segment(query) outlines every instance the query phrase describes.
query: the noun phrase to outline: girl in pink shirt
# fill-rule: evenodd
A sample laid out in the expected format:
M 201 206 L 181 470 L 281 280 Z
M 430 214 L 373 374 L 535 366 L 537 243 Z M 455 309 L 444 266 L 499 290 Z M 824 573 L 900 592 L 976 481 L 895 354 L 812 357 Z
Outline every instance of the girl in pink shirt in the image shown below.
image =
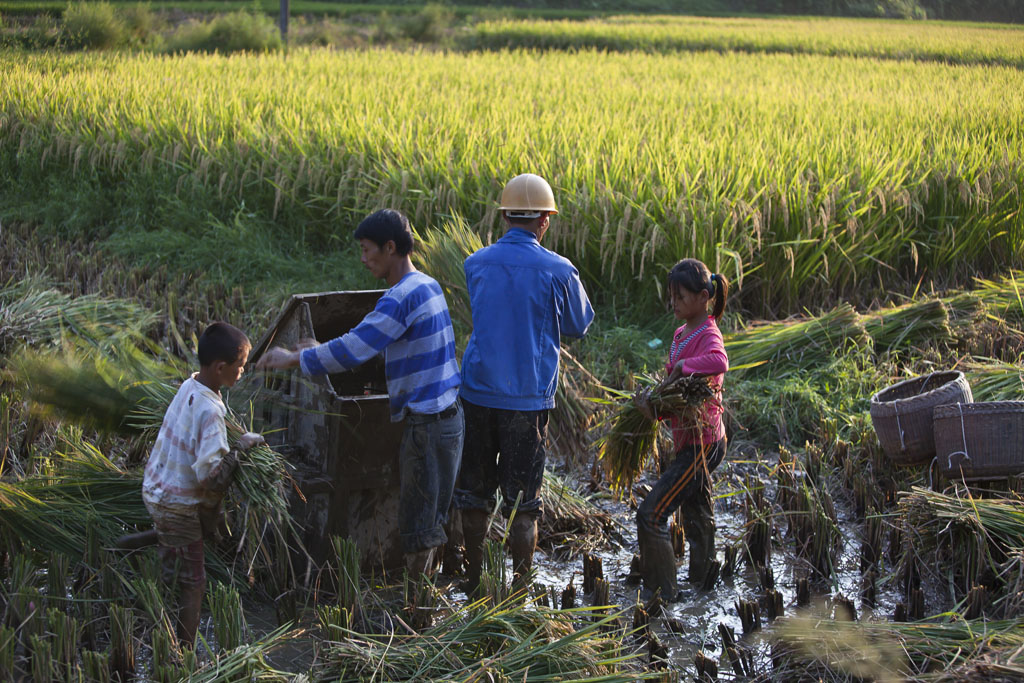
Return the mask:
M 723 314 L 729 283 L 721 274 L 712 274 L 703 263 L 695 259 L 684 259 L 675 265 L 669 273 L 668 281 L 672 307 L 676 318 L 684 323 L 674 334 L 666 367 L 666 384 L 684 375 L 709 376 L 716 395 L 705 404 L 696 423 L 671 415 L 657 416 L 670 421 L 676 455 L 638 508 L 637 521 L 641 568 L 645 588 L 652 592 L 660 590 L 663 600 L 675 600 L 677 591 L 675 557 L 668 531 L 668 519 L 677 508 L 682 510 L 684 531 L 689 548 L 689 581 L 702 584 L 715 556 L 714 538 L 715 530 L 711 492 L 711 474 L 725 456 L 726 439 L 722 416 L 721 390 L 723 375 L 728 369 L 728 360 L 717 321 Z M 637 406 L 648 413 L 651 407 L 645 402 Z

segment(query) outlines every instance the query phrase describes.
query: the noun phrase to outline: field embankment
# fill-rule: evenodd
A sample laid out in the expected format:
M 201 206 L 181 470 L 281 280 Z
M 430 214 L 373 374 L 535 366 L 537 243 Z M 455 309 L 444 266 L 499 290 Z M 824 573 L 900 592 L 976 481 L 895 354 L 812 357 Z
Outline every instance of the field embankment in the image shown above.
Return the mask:
M 667 267 L 684 254 L 699 257 L 739 284 L 735 307 L 761 317 L 828 305 L 846 297 L 858 304 L 923 287 L 965 284 L 977 273 L 995 272 L 1024 262 L 1024 225 L 1019 198 L 1024 179 L 1024 77 L 1019 69 L 803 56 L 701 53 L 680 55 L 506 52 L 475 54 L 298 51 L 286 56 L 200 56 L 4 54 L 0 58 L 6 77 L 0 85 L 0 216 L 71 236 L 90 236 L 120 257 L 218 270 L 229 285 L 319 280 L 329 287 L 363 281 L 347 235 L 361 216 L 384 205 L 402 209 L 421 230 L 459 213 L 481 234 L 500 231 L 495 202 L 507 177 L 531 169 L 551 179 L 561 210 L 549 242 L 576 262 L 599 303 L 631 308 L 638 320 L 658 314 L 655 292 Z

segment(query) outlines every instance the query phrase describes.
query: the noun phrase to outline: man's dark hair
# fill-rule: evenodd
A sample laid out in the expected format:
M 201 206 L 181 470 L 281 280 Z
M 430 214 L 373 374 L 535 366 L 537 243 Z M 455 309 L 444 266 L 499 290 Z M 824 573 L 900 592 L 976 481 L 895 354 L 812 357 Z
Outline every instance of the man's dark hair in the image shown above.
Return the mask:
M 357 240 L 362 239 L 368 239 L 376 244 L 382 249 L 389 240 L 394 241 L 397 253 L 403 256 L 408 255 L 413 250 L 413 235 L 408 218 L 399 211 L 391 209 L 383 209 L 372 214 L 363 219 L 355 231 L 354 236 Z
M 243 347 L 251 345 L 248 338 L 241 330 L 230 324 L 218 321 L 207 326 L 198 341 L 198 359 L 201 366 L 208 366 L 218 361 L 233 363 L 238 359 Z

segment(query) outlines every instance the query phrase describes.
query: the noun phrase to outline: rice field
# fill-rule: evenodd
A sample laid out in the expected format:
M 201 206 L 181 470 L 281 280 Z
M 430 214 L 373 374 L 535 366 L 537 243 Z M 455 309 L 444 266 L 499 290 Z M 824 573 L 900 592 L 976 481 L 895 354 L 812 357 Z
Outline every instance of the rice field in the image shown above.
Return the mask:
M 485 237 L 499 230 L 495 201 L 506 178 L 530 168 L 552 180 L 561 210 L 549 241 L 576 263 L 600 302 L 654 312 L 663 271 L 683 253 L 700 258 L 739 284 L 733 304 L 755 316 L 771 317 L 848 298 L 856 302 L 908 292 L 922 282 L 945 286 L 1024 261 L 1024 220 L 1019 212 L 1024 142 L 1024 77 L 1019 69 L 816 56 L 727 53 L 611 54 L 588 50 L 574 53 L 521 51 L 482 53 L 296 51 L 286 56 L 1 55 L 6 77 L 0 85 L 0 167 L 7 215 L 107 237 L 113 249 L 145 259 L 165 256 L 160 244 L 208 237 L 213 216 L 219 239 L 261 243 L 263 233 L 316 255 L 324 242 L 345 248 L 347 227 L 377 206 L 393 206 L 406 211 L 421 230 L 457 214 Z M 13 188 L 35 188 L 75 208 L 36 207 Z
M 809 54 L 965 64 L 1024 66 L 1024 29 L 1015 25 L 893 21 L 819 17 L 781 17 L 770 20 L 742 17 L 623 16 L 579 21 L 506 20 L 482 22 L 474 26 L 466 44 L 483 49 L 524 48 L 564 50 L 592 49 L 627 52 L 638 51 L 659 53 L 693 51 Z
M 627 17 L 589 23 L 483 23 L 469 36 L 483 51 L 294 51 L 278 56 L 0 53 L 0 553 L 0 677 L 41 680 L 480 680 L 680 680 L 690 676 L 766 680 L 987 680 L 1021 675 L 1024 518 L 1017 480 L 970 492 L 921 467 L 896 468 L 882 452 L 867 412 L 869 396 L 895 381 L 941 368 L 964 369 L 979 401 L 1022 397 L 1024 109 L 1021 31 L 1012 27 L 831 20 L 675 19 Z M 146 396 L 170 392 L 167 375 L 194 351 L 194 334 L 214 317 L 230 318 L 258 338 L 286 292 L 372 286 L 351 250 L 349 232 L 361 216 L 386 204 L 409 212 L 422 239 L 416 263 L 445 286 L 461 337 L 470 324 L 460 282 L 463 255 L 501 234 L 495 203 L 506 178 L 530 169 L 551 179 L 561 211 L 545 244 L 574 259 L 598 307 L 591 338 L 568 349 L 549 434 L 556 472 L 547 472 L 536 603 L 506 601 L 500 519 L 492 527 L 484 578 L 493 599 L 471 602 L 452 585 L 414 595 L 412 585 L 361 574 L 354 542 L 337 538 L 323 566 L 297 565 L 259 525 L 283 504 L 260 496 L 289 481 L 273 451 L 239 488 L 233 535 L 209 557 L 212 582 L 203 608 L 206 640 L 193 650 L 177 642 L 153 550 L 128 558 L 110 548 L 116 535 L 148 526 L 137 483 L 158 409 L 138 399 L 131 373 L 166 361 Z M 724 384 L 730 452 L 715 485 L 719 531 L 713 573 L 674 604 L 637 600 L 633 497 L 643 496 L 667 447 L 655 424 L 631 426 L 629 393 L 663 362 L 663 271 L 683 255 L 701 258 L 735 282 L 725 339 L 732 366 Z M 635 463 L 618 480 L 603 472 L 597 454 L 609 438 Z M 677 517 L 670 527 L 680 563 L 687 552 Z M 234 406 L 261 429 L 248 394 Z

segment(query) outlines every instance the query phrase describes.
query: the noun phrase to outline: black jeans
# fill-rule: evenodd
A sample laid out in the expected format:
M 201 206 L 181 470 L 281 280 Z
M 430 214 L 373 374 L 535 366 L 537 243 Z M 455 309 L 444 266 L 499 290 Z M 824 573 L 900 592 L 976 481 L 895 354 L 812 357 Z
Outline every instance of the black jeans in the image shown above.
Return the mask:
M 723 459 L 726 449 L 726 439 L 705 445 L 693 444 L 680 449 L 673 460 L 638 507 L 637 525 L 657 535 L 668 538 L 668 519 L 677 508 L 682 507 L 685 530 L 688 536 L 692 530 L 685 528 L 692 524 L 706 531 L 707 526 L 714 534 L 714 525 L 711 483 L 711 474 Z
M 549 410 L 522 411 L 487 408 L 463 400 L 466 425 L 466 434 L 461 467 L 455 493 L 455 506 L 459 509 L 473 509 L 489 511 L 494 507 L 496 490 L 500 487 L 503 500 L 503 513 L 508 517 L 519 497 L 518 512 L 539 517 L 544 510 L 540 494 L 546 457 L 544 443 Z

